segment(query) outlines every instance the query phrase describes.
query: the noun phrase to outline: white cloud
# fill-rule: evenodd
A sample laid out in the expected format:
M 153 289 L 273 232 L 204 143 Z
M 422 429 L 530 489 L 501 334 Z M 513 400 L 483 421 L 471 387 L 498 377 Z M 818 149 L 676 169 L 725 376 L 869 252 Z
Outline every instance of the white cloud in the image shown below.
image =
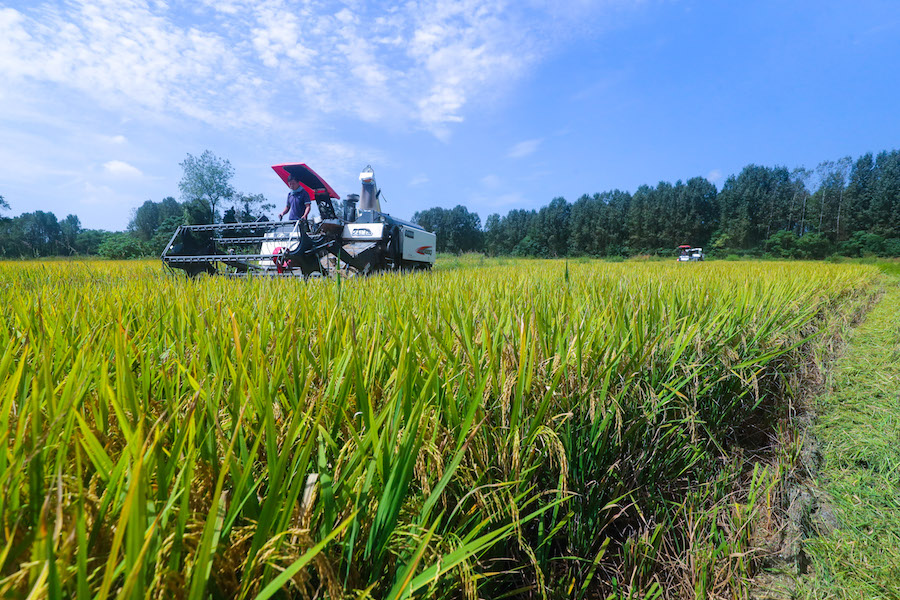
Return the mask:
M 109 144 L 118 145 L 123 145 L 128 142 L 127 138 L 123 135 L 102 135 L 98 137 L 102 141 Z
M 527 202 L 526 198 L 521 193 L 508 193 L 503 195 L 494 196 L 488 201 L 488 205 L 495 208 L 499 208 L 513 206 L 525 206 Z
M 117 204 L 115 191 L 110 187 L 102 185 L 96 185 L 90 182 L 83 183 L 83 191 L 81 197 L 81 203 L 87 205 L 113 205 Z
M 423 174 L 419 174 L 411 179 L 408 184 L 409 187 L 415 187 L 423 185 L 429 183 L 430 179 L 427 175 Z
M 481 178 L 481 182 L 484 187 L 492 189 L 495 189 L 501 186 L 501 181 L 499 177 L 493 174 L 489 174 Z
M 509 151 L 507 155 L 510 158 L 517 159 L 526 157 L 534 153 L 542 141 L 538 139 L 534 139 L 532 140 L 525 140 L 514 145 Z
M 119 177 L 140 177 L 144 175 L 139 169 L 126 162 L 118 160 L 113 160 L 103 164 L 103 168 L 105 172 L 111 175 Z
M 0 8 L 0 78 L 9 81 L 36 81 L 84 94 L 104 106 L 136 117 L 186 117 L 219 127 L 273 127 L 288 118 L 302 119 L 308 129 L 332 115 L 392 126 L 423 128 L 445 138 L 475 105 L 506 88 L 559 43 L 566 43 L 574 28 L 623 0 L 559 2 L 547 0 L 412 0 L 386 8 L 384 4 L 349 1 L 338 3 L 285 0 L 201 0 L 200 4 L 169 3 L 157 0 L 47 0 L 24 9 Z
M 716 183 L 721 180 L 723 176 L 722 172 L 718 169 L 713 169 L 706 175 L 706 179 L 712 183 Z
M 259 93 L 250 94 L 245 73 L 252 65 L 242 64 L 227 41 L 216 32 L 205 32 L 193 27 L 180 27 L 171 20 L 171 12 L 164 6 L 150 5 L 142 0 L 76 0 L 62 7 L 47 2 L 26 14 L 9 8 L 0 12 L 0 76 L 10 80 L 32 80 L 74 90 L 93 98 L 107 108 L 136 113 L 185 115 L 207 122 L 233 121 L 242 124 L 256 121 Z

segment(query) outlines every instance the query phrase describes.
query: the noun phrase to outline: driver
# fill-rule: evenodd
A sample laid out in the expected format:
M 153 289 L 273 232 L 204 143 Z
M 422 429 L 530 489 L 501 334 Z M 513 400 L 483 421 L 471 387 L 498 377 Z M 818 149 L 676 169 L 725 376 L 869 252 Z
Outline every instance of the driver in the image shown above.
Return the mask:
M 287 203 L 283 211 L 279 215 L 279 220 L 281 220 L 285 214 L 289 212 L 289 220 L 305 220 L 310 212 L 311 206 L 311 199 L 308 193 L 301 184 L 296 175 L 290 173 L 287 183 L 291 190 L 287 197 Z

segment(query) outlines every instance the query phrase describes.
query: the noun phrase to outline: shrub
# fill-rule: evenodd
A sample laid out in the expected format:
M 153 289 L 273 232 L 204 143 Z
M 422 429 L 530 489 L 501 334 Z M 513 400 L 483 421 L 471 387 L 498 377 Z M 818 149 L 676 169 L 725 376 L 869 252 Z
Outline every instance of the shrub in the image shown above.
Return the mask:
M 145 255 L 145 249 L 142 243 L 135 237 L 129 234 L 123 233 L 114 233 L 110 235 L 99 245 L 98 252 L 101 256 L 111 259 L 129 259 L 139 257 Z

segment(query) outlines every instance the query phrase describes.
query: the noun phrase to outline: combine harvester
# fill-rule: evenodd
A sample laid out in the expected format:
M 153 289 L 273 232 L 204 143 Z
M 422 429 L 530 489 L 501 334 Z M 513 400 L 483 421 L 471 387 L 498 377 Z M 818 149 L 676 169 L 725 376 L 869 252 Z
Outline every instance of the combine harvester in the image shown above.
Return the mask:
M 702 248 L 696 247 L 692 247 L 689 245 L 682 245 L 677 248 L 678 255 L 675 259 L 679 262 L 685 262 L 704 261 L 705 255 Z
M 435 261 L 436 236 L 419 226 L 381 212 L 380 195 L 371 165 L 361 172 L 362 194 L 349 194 L 338 211 L 332 200 L 340 198 L 330 185 L 304 163 L 274 165 L 273 169 L 286 183 L 293 174 L 318 207 L 321 220 L 313 224 L 300 220 L 179 226 L 160 257 L 169 268 L 180 269 L 192 277 L 203 273 L 239 277 L 250 275 L 277 276 L 330 277 L 339 271 L 346 276 L 363 275 L 386 271 L 431 269 Z

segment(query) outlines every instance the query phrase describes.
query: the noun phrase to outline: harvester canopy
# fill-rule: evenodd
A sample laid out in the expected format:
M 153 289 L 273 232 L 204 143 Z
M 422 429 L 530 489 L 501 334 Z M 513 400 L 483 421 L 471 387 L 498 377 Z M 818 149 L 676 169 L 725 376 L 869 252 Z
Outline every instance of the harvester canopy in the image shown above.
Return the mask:
M 301 186 L 308 192 L 311 199 L 316 197 L 315 190 L 320 189 L 324 189 L 328 194 L 330 198 L 339 199 L 341 198 L 328 183 L 323 179 L 312 169 L 303 163 L 286 164 L 275 165 L 271 167 L 287 185 L 290 174 L 300 182 Z

